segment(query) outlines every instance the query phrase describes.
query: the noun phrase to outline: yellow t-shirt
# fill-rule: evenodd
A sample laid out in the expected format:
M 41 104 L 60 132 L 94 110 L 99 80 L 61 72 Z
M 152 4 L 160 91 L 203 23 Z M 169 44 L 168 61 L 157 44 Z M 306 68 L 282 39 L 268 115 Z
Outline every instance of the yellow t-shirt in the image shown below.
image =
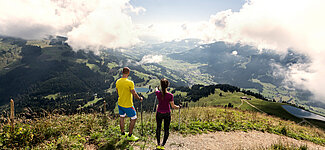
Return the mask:
M 118 105 L 122 107 L 128 108 L 133 106 L 133 97 L 131 91 L 132 90 L 134 90 L 134 82 L 125 78 L 121 78 L 116 81 L 116 86 L 118 93 L 119 97 L 118 98 Z

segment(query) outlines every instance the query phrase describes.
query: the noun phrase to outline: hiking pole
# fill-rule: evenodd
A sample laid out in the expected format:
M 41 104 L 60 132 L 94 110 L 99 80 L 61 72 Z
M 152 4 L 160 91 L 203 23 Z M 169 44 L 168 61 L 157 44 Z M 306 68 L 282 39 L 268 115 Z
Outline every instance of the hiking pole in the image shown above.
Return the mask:
M 179 122 L 178 129 L 180 132 L 180 117 L 181 111 L 180 110 L 181 108 L 180 103 L 181 105 L 181 101 L 180 99 L 179 108 Z
M 181 108 L 181 101 L 180 99 L 179 106 L 179 122 L 178 129 L 180 133 L 180 126 L 181 118 L 180 120 L 181 110 L 180 112 Z M 179 135 L 178 140 L 181 142 L 180 136 Z M 181 145 L 183 143 L 180 143 L 180 147 Z
M 141 109 L 141 136 L 143 136 L 143 117 L 142 116 L 143 112 L 142 105 L 142 100 L 141 103 L 141 107 L 140 105 Z
M 157 97 L 155 95 L 155 99 L 153 108 L 153 112 L 151 114 L 150 119 L 151 124 L 152 122 L 152 115 L 154 112 L 156 105 Z M 152 125 L 152 133 L 153 131 L 153 123 Z

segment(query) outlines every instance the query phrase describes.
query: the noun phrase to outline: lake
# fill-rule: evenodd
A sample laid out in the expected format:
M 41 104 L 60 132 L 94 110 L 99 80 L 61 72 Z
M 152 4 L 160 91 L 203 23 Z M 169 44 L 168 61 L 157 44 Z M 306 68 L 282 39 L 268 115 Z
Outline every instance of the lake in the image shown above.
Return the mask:
M 282 105 L 282 109 L 283 108 L 291 114 L 299 118 L 303 118 L 312 119 L 318 120 L 325 121 L 325 117 L 321 116 L 311 112 L 292 106 L 288 105 Z
M 144 92 L 144 93 L 149 91 L 149 88 L 135 88 L 135 91 L 138 92 Z

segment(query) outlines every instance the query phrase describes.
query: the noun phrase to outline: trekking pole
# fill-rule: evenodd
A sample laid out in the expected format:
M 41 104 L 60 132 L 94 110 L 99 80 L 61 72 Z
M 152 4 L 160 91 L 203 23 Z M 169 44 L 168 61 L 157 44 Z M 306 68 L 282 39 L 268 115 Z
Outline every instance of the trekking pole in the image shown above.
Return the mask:
M 155 99 L 153 107 L 153 112 L 151 114 L 150 118 L 150 122 L 152 122 L 152 115 L 154 112 L 156 105 L 157 97 L 155 95 Z M 153 131 L 153 123 L 152 125 L 152 133 Z
M 179 108 L 179 122 L 178 129 L 180 132 L 180 117 L 181 113 L 180 108 L 181 110 L 180 103 L 181 105 L 181 101 L 180 99 Z
M 142 116 L 143 112 L 142 105 L 142 100 L 141 102 L 141 136 L 143 136 L 143 117 Z

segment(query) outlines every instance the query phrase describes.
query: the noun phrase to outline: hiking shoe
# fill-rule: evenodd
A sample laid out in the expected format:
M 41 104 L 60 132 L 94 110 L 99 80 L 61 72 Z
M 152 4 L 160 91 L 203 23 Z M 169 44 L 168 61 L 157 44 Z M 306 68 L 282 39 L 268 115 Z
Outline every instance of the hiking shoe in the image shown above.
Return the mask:
M 165 150 L 164 146 L 160 146 L 160 150 Z
M 129 133 L 127 132 L 126 131 L 124 135 L 121 134 L 121 137 L 126 138 L 127 138 Z
M 160 150 L 161 148 L 160 144 L 159 146 L 158 144 L 156 147 L 156 150 Z
M 127 136 L 127 140 L 130 141 L 136 141 L 140 139 L 132 134 L 131 137 Z

